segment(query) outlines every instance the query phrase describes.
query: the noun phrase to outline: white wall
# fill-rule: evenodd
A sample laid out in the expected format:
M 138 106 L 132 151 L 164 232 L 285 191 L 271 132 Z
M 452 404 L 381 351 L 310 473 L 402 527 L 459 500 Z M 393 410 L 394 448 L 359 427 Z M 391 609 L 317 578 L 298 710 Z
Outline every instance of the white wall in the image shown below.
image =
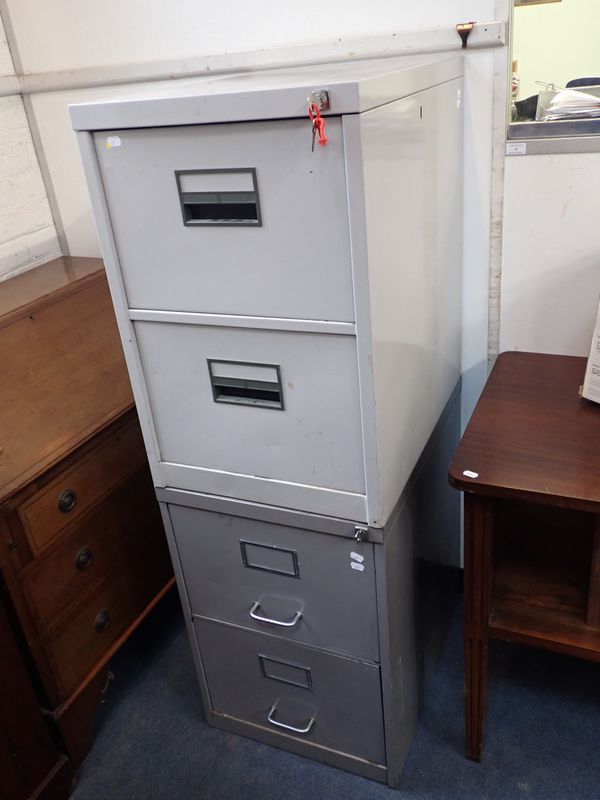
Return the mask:
M 558 353 L 569 355 L 588 355 L 600 287 L 600 225 L 598 221 L 598 188 L 600 184 L 600 153 L 518 156 L 506 158 L 500 349 Z
M 513 30 L 513 58 L 518 60 L 518 71 L 520 79 L 520 100 L 539 92 L 541 86 L 535 84 L 535 80 L 553 83 L 561 88 L 572 78 L 600 76 L 600 50 L 598 43 L 600 32 L 600 0 L 561 0 L 561 2 L 539 4 L 515 8 Z
M 14 68 L 8 43 L 7 43 L 5 31 L 1 18 L 0 21 L 0 76 L 11 76 L 15 74 Z
M 463 423 L 469 419 L 487 376 L 488 366 L 488 318 L 491 193 L 494 54 L 489 51 L 471 54 L 465 61 L 464 170 L 463 266 L 462 405 Z
M 429 0 L 420 3 L 413 0 L 330 0 L 326 3 L 321 0 L 255 0 L 251 2 L 208 3 L 195 0 L 179 0 L 170 4 L 160 0 L 105 0 L 101 3 L 78 0 L 4 0 L 10 15 L 24 73 L 42 73 L 54 70 L 70 70 L 84 67 L 145 62 L 326 41 L 437 27 L 454 27 L 457 23 L 471 20 L 486 21 L 494 18 L 494 0 Z
M 60 254 L 56 233 L 21 97 L 17 96 L 0 97 L 0 279 L 4 279 L 15 273 Z M 9 49 L 0 19 L 0 76 L 15 75 Z
M 600 152 L 508 156 L 505 167 L 502 274 L 501 283 L 500 350 L 519 350 L 584 356 L 588 354 L 600 288 L 600 226 L 598 222 L 598 187 L 600 183 Z M 520 97 L 524 98 L 540 90 L 533 80 L 544 80 L 562 86 L 571 78 L 600 75 L 600 50 L 597 45 L 600 28 L 600 0 L 563 0 L 559 2 L 514 9 L 513 58 L 518 58 L 521 81 Z

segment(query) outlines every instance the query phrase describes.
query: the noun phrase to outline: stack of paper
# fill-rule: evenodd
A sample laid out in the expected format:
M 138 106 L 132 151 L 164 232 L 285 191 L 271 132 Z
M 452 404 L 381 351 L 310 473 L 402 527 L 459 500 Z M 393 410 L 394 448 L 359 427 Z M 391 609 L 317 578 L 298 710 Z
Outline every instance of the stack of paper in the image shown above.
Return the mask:
M 564 119 L 591 118 L 600 117 L 600 98 L 590 93 L 568 89 L 564 89 L 557 92 L 546 108 L 542 110 L 540 118 L 546 121 L 550 121 Z
M 600 304 L 599 302 L 596 324 L 593 334 L 592 339 L 583 386 L 583 397 L 596 402 L 600 404 Z

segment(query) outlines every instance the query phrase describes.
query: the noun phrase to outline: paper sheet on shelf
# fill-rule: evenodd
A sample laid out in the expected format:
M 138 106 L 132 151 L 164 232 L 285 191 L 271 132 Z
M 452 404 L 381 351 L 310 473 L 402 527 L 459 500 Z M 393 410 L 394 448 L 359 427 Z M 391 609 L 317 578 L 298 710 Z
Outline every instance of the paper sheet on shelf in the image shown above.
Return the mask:
M 595 402 L 600 403 L 600 302 L 598 308 L 598 314 L 591 344 L 584 381 L 582 395 L 586 398 Z
M 546 121 L 550 121 L 559 119 L 600 117 L 600 98 L 590 93 L 568 89 L 557 92 L 548 105 L 542 112 L 541 118 Z

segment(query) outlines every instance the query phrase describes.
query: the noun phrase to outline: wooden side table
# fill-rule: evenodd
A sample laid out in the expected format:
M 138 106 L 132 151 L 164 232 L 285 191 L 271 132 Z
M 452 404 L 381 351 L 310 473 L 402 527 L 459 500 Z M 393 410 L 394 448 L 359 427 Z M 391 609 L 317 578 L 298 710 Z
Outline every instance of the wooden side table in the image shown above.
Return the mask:
M 450 484 L 465 492 L 464 573 L 465 581 L 465 621 L 464 625 L 466 757 L 481 761 L 488 660 L 488 639 L 493 638 L 523 643 L 600 662 L 600 407 L 578 397 L 586 365 L 585 358 L 511 352 L 499 356 L 449 469 Z

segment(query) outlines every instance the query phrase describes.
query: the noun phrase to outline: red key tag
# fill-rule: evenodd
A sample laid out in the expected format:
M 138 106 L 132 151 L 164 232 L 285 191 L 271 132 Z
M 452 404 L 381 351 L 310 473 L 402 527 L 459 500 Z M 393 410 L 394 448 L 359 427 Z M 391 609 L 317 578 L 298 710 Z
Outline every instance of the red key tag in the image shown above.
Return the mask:
M 318 105 L 314 102 L 308 102 L 308 111 L 309 117 L 312 123 L 312 148 L 314 151 L 314 143 L 317 132 L 319 137 L 319 145 L 324 146 L 328 141 L 325 135 L 325 120 L 321 115 Z

